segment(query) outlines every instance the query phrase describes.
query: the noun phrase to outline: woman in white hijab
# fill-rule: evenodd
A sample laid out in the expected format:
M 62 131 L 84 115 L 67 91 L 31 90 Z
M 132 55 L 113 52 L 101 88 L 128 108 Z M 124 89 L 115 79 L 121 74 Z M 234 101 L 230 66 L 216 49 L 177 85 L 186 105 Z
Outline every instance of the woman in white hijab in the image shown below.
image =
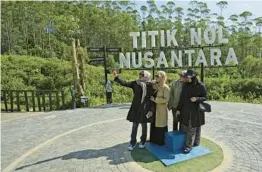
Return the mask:
M 142 132 L 141 141 L 139 145 L 139 148 L 144 148 L 147 136 L 147 120 L 146 116 L 142 110 L 141 112 L 141 107 L 146 97 L 147 93 L 147 84 L 151 79 L 151 73 L 148 73 L 150 72 L 144 70 L 139 73 L 139 76 L 138 80 L 127 82 L 117 76 L 116 72 L 113 73 L 115 79 L 113 79 L 121 85 L 132 89 L 133 91 L 133 98 L 132 103 L 127 116 L 127 120 L 128 120 L 133 123 L 131 137 L 130 144 L 128 148 L 131 152 L 134 148 L 137 142 L 136 138 L 138 125 L 141 124 L 142 126 Z
M 166 143 L 164 143 L 165 137 L 165 132 L 169 131 L 168 130 L 167 126 L 168 118 L 168 110 L 167 106 L 170 94 L 170 90 L 167 84 L 166 83 L 167 77 L 165 72 L 163 71 L 158 71 L 156 75 L 157 93 L 156 98 L 152 97 L 151 96 L 151 101 L 155 102 L 156 104 L 156 113 L 155 122 L 151 124 L 150 141 L 152 143 L 162 146 Z

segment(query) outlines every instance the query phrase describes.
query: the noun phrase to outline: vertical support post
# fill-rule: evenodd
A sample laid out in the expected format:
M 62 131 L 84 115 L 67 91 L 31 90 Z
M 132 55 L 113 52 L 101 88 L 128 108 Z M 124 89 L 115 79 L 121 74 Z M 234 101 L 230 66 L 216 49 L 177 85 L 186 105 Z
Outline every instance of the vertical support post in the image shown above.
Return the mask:
M 62 99 L 62 104 L 64 107 L 65 103 L 65 99 L 64 92 L 62 89 L 61 93 Z
M 25 101 L 26 107 L 26 111 L 29 112 L 29 107 L 28 100 L 27 91 L 24 91 Z
M 7 90 L 3 90 L 4 100 L 5 107 L 5 111 L 8 112 L 7 98 L 6 91 Z
M 33 110 L 35 113 L 35 91 L 31 91 L 32 96 L 32 100 L 33 102 L 32 101 L 33 105 Z
M 152 70 L 153 73 L 153 77 L 152 78 L 154 81 L 155 77 L 155 66 L 153 66 L 153 72 Z M 155 62 L 155 51 L 153 47 L 153 59 Z
M 71 88 L 72 102 L 72 109 L 76 109 L 76 105 L 75 92 L 75 88 L 73 85 Z
M 153 81 L 155 78 L 155 67 L 153 65 Z
M 10 94 L 10 99 L 11 107 L 11 111 L 12 113 L 14 108 L 13 105 L 13 91 L 11 89 Z
M 52 91 L 50 89 L 49 94 L 49 107 L 50 111 L 54 110 L 52 108 Z
M 204 82 L 204 66 L 202 62 L 201 65 L 201 72 L 200 76 L 201 74 L 200 79 L 203 84 Z
M 104 68 L 105 78 L 105 82 L 104 89 L 105 87 L 108 79 L 107 76 L 107 66 L 106 62 L 107 64 L 106 58 L 107 54 L 106 53 L 106 46 L 102 47 L 104 48 L 104 53 L 103 51 L 104 55 Z M 106 103 L 108 99 L 107 93 L 106 96 Z M 106 91 L 105 92 L 106 94 Z
M 59 93 L 60 92 L 56 91 L 56 110 L 60 109 L 59 108 Z
M 19 89 L 16 93 L 16 99 L 17 103 L 16 101 L 17 105 L 17 111 L 19 112 L 21 110 L 20 107 L 20 94 L 19 96 L 20 92 Z
M 46 107 L 45 102 L 45 91 L 42 91 L 42 100 L 43 110 L 46 111 L 46 108 L 45 105 Z
M 37 93 L 37 96 L 38 108 L 41 113 L 41 104 L 40 95 L 40 91 L 35 92 Z

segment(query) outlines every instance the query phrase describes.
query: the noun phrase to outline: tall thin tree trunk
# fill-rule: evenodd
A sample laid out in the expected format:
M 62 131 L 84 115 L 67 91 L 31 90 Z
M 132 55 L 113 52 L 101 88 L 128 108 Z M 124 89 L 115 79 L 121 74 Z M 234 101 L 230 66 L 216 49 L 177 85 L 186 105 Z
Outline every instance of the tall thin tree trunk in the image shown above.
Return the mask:
M 33 36 L 34 49 L 36 49 L 36 43 L 37 45 L 36 40 L 36 32 L 34 27 Z M 36 53 L 35 50 L 33 55 L 36 56 L 38 55 Z
M 75 39 L 73 39 L 72 42 L 72 49 L 73 53 L 72 58 L 72 66 L 74 79 L 73 81 L 75 86 L 77 90 L 77 95 L 80 96 L 84 95 L 84 92 L 82 87 L 80 83 L 79 69 L 79 65 L 77 61 L 77 56 L 75 43 Z
M 84 66 L 84 57 L 81 51 L 81 48 L 79 38 L 77 41 L 77 50 L 76 48 L 77 52 L 77 59 L 79 63 L 79 67 L 80 83 L 81 87 L 82 85 L 83 91 L 85 88 L 85 84 L 84 79 L 85 81 L 84 73 L 85 75 Z
M 40 33 L 41 37 L 42 51 L 44 52 L 43 56 L 44 54 L 44 59 L 46 54 L 45 53 L 45 34 L 43 34 L 43 29 L 42 25 L 40 29 L 41 35 Z
M 261 55 L 262 57 L 262 53 L 261 50 L 262 52 L 261 41 L 261 26 L 259 26 L 259 37 L 258 35 L 259 41 L 259 50 L 258 48 L 259 54 L 259 58 L 261 58 L 262 58 Z
M 28 55 L 28 27 L 26 19 L 27 21 L 27 11 L 25 6 L 24 11 L 25 12 L 24 21 L 26 23 L 22 23 L 26 25 L 24 26 L 25 28 L 25 32 L 24 33 L 25 37 L 26 51 L 26 55 Z
M 9 22 L 8 22 L 7 26 L 8 25 L 7 33 L 8 35 L 8 53 L 11 54 L 11 33 L 9 32 L 12 32 Z
M 50 33 L 48 31 L 48 39 L 49 53 L 49 58 L 53 57 L 51 55 L 51 51 L 50 38 Z

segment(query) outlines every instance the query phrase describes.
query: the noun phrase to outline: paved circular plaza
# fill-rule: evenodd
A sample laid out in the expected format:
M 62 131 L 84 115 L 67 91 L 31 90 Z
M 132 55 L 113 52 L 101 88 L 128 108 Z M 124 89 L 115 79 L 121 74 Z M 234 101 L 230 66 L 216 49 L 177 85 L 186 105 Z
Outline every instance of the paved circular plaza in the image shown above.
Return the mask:
M 127 150 L 131 128 L 131 123 L 125 120 L 129 107 L 128 103 L 125 105 L 114 105 L 109 107 L 78 109 L 72 110 L 35 113 L 15 114 L 2 114 L 1 129 L 2 127 L 1 158 L 1 167 L 4 172 L 8 171 L 53 172 L 67 171 L 70 172 L 94 172 L 103 171 L 107 172 L 130 171 L 147 171 L 133 161 L 130 154 Z M 262 172 L 262 105 L 234 103 L 211 102 L 213 112 L 206 115 L 206 124 L 202 129 L 203 136 L 213 140 L 226 148 L 224 151 L 226 161 L 219 171 L 240 172 Z M 171 129 L 172 116 L 170 112 L 169 119 L 169 129 Z M 140 136 L 141 130 L 138 130 L 138 141 Z

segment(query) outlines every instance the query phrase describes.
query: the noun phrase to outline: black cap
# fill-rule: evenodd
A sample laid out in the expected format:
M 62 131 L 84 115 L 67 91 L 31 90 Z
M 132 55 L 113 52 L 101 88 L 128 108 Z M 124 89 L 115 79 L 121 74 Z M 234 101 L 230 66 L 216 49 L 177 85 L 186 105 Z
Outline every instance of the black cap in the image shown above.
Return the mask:
M 194 70 L 190 69 L 188 69 L 185 74 L 185 77 L 190 78 L 192 78 L 196 76 L 196 72 Z

